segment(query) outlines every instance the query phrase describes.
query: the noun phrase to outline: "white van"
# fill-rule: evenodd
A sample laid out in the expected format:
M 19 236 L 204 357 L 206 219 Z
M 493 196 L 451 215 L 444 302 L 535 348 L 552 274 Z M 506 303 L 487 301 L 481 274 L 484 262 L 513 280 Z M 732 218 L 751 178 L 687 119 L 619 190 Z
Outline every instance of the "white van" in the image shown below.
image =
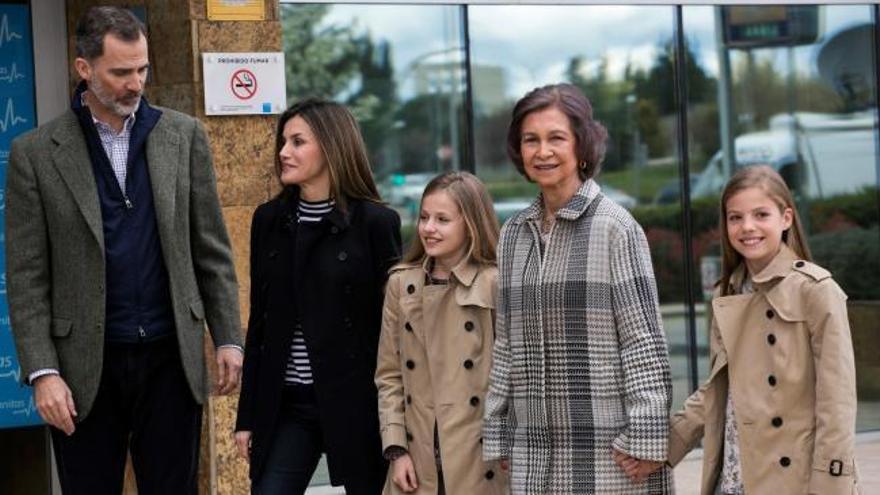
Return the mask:
M 875 119 L 873 110 L 846 114 L 797 113 L 776 115 L 771 118 L 768 130 L 740 135 L 735 140 L 735 153 L 736 167 L 758 164 L 767 164 L 778 170 L 791 188 L 802 196 L 810 198 L 821 198 L 857 192 L 865 187 L 877 187 L 877 154 L 875 142 Z M 692 197 L 697 198 L 718 195 L 727 179 L 723 170 L 722 156 L 720 150 L 710 160 L 692 187 Z

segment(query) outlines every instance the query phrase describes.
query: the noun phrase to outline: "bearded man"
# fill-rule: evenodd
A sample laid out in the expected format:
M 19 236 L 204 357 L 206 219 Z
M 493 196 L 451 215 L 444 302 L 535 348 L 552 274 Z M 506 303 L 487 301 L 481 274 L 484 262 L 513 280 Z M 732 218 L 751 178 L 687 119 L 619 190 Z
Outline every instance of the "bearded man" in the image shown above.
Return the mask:
M 230 393 L 239 383 L 242 358 L 238 292 L 229 241 L 220 209 L 209 148 L 203 128 L 196 119 L 171 110 L 149 105 L 142 95 L 150 64 L 145 26 L 127 10 L 113 7 L 90 8 L 77 23 L 75 68 L 81 79 L 69 112 L 13 141 L 7 177 L 6 226 L 8 302 L 12 329 L 26 385 L 33 385 L 36 407 L 51 429 L 60 480 L 64 494 L 121 493 L 126 454 L 130 451 L 140 494 L 196 493 L 202 404 L 208 392 L 204 347 L 206 323 L 217 350 L 219 393 Z

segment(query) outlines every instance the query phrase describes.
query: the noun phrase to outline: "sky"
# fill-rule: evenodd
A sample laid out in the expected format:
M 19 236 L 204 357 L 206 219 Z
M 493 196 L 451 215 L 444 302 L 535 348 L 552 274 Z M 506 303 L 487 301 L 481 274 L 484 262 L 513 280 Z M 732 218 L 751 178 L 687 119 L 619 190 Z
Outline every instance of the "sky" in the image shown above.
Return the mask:
M 673 36 L 674 8 L 670 6 L 644 5 L 523 6 L 473 5 L 469 7 L 471 55 L 473 65 L 502 66 L 505 72 L 505 97 L 516 98 L 536 86 L 562 80 L 568 62 L 574 55 L 583 55 L 595 67 L 601 56 L 606 55 L 610 77 L 619 77 L 628 63 L 636 67 L 649 68 L 659 46 Z M 445 5 L 396 5 L 334 4 L 323 25 L 355 25 L 360 30 L 370 32 L 374 40 L 385 39 L 391 43 L 400 87 L 403 92 L 412 91 L 412 69 L 419 64 L 462 60 L 461 7 Z M 712 6 L 686 6 L 682 9 L 685 32 L 702 68 L 714 77 L 718 72 L 714 10 Z M 871 21 L 871 7 L 866 5 L 836 5 L 822 8 L 820 31 L 826 36 L 846 26 Z M 796 65 L 799 72 L 815 73 L 816 45 L 796 48 Z M 757 50 L 755 56 L 770 59 L 783 70 L 787 61 L 785 50 Z

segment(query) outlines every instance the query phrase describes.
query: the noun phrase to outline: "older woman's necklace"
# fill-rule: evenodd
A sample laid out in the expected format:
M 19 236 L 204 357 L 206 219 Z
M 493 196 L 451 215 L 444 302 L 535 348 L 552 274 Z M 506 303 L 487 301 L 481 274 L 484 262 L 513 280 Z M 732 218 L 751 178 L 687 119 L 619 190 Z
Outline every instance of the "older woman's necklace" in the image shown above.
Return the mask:
M 553 227 L 556 223 L 556 215 L 549 215 L 549 216 L 545 213 L 541 218 L 541 234 L 546 235 L 550 235 L 550 231 L 553 230 Z

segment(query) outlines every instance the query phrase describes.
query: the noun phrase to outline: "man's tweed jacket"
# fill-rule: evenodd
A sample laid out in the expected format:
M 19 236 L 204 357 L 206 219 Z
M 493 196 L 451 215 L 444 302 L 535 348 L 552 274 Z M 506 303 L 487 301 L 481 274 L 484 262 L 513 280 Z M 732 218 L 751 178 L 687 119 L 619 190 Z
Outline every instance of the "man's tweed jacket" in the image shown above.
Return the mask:
M 103 360 L 105 307 L 105 260 L 103 227 L 97 186 L 83 131 L 75 114 L 69 110 L 56 119 L 16 139 L 12 145 L 7 178 L 6 217 L 7 284 L 10 315 L 23 378 L 38 369 L 57 368 L 72 391 L 80 421 L 86 417 L 97 394 Z M 201 403 L 207 395 L 204 337 L 206 321 L 215 345 L 241 344 L 237 285 L 228 237 L 220 209 L 208 142 L 201 124 L 192 117 L 162 107 L 162 115 L 147 139 L 146 154 L 163 257 L 167 268 L 177 336 L 183 367 L 195 399 Z
M 655 494 L 672 492 L 671 471 L 663 469 L 642 484 L 633 484 L 613 461 L 612 446 L 639 459 L 666 460 L 671 384 L 667 351 L 648 246 L 643 231 L 628 212 L 601 194 L 597 183 L 587 180 L 564 208 L 559 210 L 548 243 L 542 248 L 538 228 L 542 213 L 541 198 L 504 224 L 498 249 L 499 295 L 494 356 L 484 422 L 484 456 L 489 459 L 509 458 L 512 494 Z

